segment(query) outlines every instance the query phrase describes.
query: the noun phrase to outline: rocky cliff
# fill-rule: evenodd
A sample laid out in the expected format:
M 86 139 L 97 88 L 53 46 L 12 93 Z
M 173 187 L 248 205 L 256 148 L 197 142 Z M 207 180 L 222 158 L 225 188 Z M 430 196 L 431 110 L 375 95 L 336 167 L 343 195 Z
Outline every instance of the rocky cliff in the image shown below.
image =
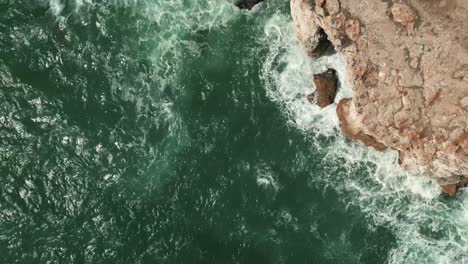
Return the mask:
M 316 57 L 321 55 L 324 47 L 330 42 L 334 49 L 345 54 L 347 65 L 347 77 L 353 86 L 353 98 L 344 100 L 338 103 L 337 110 L 344 134 L 355 140 L 359 140 L 378 149 L 389 147 L 399 152 L 401 166 L 412 173 L 426 175 L 438 181 L 447 193 L 453 193 L 467 181 L 468 173 L 468 1 L 462 0 L 291 0 L 291 11 L 297 35 L 302 47 L 311 56 Z

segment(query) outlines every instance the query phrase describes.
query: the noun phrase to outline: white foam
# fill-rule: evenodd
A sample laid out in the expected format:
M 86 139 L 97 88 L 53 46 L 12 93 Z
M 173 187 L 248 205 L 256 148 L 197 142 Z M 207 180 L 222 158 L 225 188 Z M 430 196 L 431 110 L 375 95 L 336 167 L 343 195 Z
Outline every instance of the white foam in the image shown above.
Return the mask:
M 277 175 L 275 175 L 271 168 L 264 164 L 260 164 L 256 169 L 257 185 L 265 189 L 271 189 L 275 191 L 276 191 L 280 188 L 279 187 L 277 179 Z
M 83 6 L 86 2 L 86 4 L 91 4 L 93 3 L 92 0 L 75 0 L 75 11 L 79 11 Z
M 305 97 L 316 89 L 312 79 L 313 74 L 319 73 L 324 71 L 328 68 L 333 68 L 336 70 L 340 80 L 345 80 L 345 70 L 344 57 L 340 54 L 336 54 L 329 56 L 325 56 L 318 60 L 313 60 L 306 56 L 291 33 L 293 32 L 291 23 L 284 23 L 287 18 L 278 14 L 268 21 L 265 27 L 265 36 L 271 44 L 270 53 L 263 67 L 263 78 L 268 87 L 267 92 L 269 96 L 272 100 L 282 102 L 280 106 L 285 106 L 285 110 L 295 124 L 302 129 L 307 130 L 314 130 L 315 134 L 328 135 L 334 135 L 338 126 L 338 120 L 336 116 L 334 106 L 330 106 L 322 109 L 315 105 L 311 105 Z M 348 97 L 352 97 L 352 92 L 347 81 L 340 83 L 336 101 Z
M 50 9 L 55 16 L 59 16 L 62 11 L 64 7 L 60 0 L 51 0 L 49 1 Z
M 341 193 L 347 203 L 356 206 L 378 225 L 384 225 L 393 230 L 397 240 L 397 247 L 390 252 L 389 263 L 468 263 L 468 192 L 463 193 L 458 197 L 450 201 L 441 201 L 439 197 L 440 188 L 425 178 L 412 176 L 402 171 L 397 163 L 397 154 L 390 150 L 380 153 L 368 148 L 357 142 L 349 142 L 340 134 L 334 105 L 322 109 L 307 102 L 306 95 L 312 92 L 315 88 L 311 78 L 314 73 L 324 71 L 328 66 L 336 69 L 341 82 L 337 100 L 352 96 L 352 90 L 348 82 L 344 81 L 345 73 L 345 62 L 343 56 L 339 54 L 315 60 L 308 58 L 298 45 L 289 16 L 276 14 L 265 25 L 264 43 L 269 43 L 269 54 L 264 63 L 262 78 L 266 87 L 268 96 L 281 107 L 289 118 L 291 124 L 308 136 L 313 135 L 314 143 L 313 150 L 323 154 L 323 164 L 330 173 L 310 180 L 323 183 Z M 322 142 L 324 137 L 328 139 L 325 146 Z

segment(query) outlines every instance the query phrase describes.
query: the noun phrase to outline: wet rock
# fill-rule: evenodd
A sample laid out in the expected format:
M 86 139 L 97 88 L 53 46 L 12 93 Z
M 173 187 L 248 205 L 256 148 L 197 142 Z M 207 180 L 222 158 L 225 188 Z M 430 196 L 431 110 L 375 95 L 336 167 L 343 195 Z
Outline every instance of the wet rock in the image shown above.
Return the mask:
M 241 9 L 249 9 L 249 10 L 253 8 L 253 7 L 261 2 L 263 2 L 263 0 L 241 0 L 237 2 L 236 6 Z
M 323 73 L 314 75 L 313 79 L 316 87 L 315 95 L 317 104 L 319 107 L 323 108 L 333 103 L 336 95 L 337 89 L 337 80 L 336 71 L 332 69 L 329 69 Z
M 388 147 L 384 144 L 376 140 L 376 138 L 361 131 L 360 133 L 356 135 L 356 140 L 360 141 L 361 142 L 365 145 L 369 147 L 372 147 L 378 151 L 385 151 Z
M 458 188 L 456 184 L 448 184 L 450 185 L 446 185 L 442 186 L 442 192 L 449 195 L 454 195 L 458 192 Z
M 466 84 L 468 78 L 468 50 L 467 45 L 468 33 L 464 26 L 468 9 L 468 1 L 445 1 L 448 7 L 441 7 L 437 1 L 367 1 L 364 6 L 361 0 L 291 0 L 291 11 L 299 41 L 309 56 L 320 56 L 327 48 L 317 49 L 321 38 L 330 41 L 329 47 L 343 54 L 346 60 L 347 80 L 353 88 L 353 99 L 338 103 L 337 112 L 341 111 L 342 129 L 349 138 L 359 140 L 366 144 L 382 150 L 387 146 L 399 152 L 401 167 L 414 174 L 426 175 L 443 186 L 460 183 L 460 175 L 468 176 L 468 168 L 468 92 Z M 312 101 L 318 101 L 318 92 L 308 97 Z M 312 45 L 308 45 L 302 36 L 308 35 Z M 319 30 L 323 30 L 324 37 L 319 38 Z M 312 30 L 302 25 L 307 22 Z M 350 109 L 343 112 L 345 106 Z
M 337 106 L 337 115 L 340 121 L 340 127 L 343 134 L 347 137 L 352 140 L 356 140 L 361 141 L 364 145 L 372 147 L 379 151 L 383 151 L 387 149 L 386 145 L 376 140 L 376 138 L 372 136 L 367 134 L 362 130 L 362 126 L 361 122 L 355 112 L 353 105 L 352 99 L 347 98 L 340 100 Z
M 460 182 L 453 184 L 442 185 L 442 192 L 448 195 L 452 196 L 456 194 L 457 194 L 460 189 L 468 186 L 468 177 L 464 177 L 464 178 L 460 180 Z

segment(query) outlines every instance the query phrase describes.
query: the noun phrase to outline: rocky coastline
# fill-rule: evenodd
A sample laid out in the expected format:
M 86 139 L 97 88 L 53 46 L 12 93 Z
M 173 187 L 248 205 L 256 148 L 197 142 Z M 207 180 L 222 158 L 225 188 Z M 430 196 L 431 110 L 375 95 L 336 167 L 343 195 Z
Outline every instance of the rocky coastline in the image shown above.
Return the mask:
M 442 1 L 428 0 L 391 0 L 373 1 L 351 0 L 291 0 L 291 12 L 297 37 L 304 51 L 310 56 L 316 58 L 323 55 L 331 48 L 346 56 L 347 77 L 353 88 L 353 98 L 342 99 L 337 105 L 337 112 L 344 135 L 353 140 L 358 140 L 381 151 L 389 148 L 398 151 L 400 166 L 414 175 L 426 175 L 438 182 L 445 193 L 452 195 L 468 183 L 468 31 L 468 2 L 463 0 Z M 325 81 L 320 77 L 315 76 L 316 92 L 306 98 L 324 108 L 333 102 L 336 88 L 332 81 Z

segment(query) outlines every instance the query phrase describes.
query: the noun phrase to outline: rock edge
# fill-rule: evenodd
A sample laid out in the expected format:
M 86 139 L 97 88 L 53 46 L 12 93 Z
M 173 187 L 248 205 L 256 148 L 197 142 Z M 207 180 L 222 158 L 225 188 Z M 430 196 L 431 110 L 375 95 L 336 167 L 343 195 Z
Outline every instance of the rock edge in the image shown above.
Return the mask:
M 443 186 L 445 191 L 452 194 L 466 183 L 468 174 L 468 34 L 468 20 L 465 16 L 468 12 L 468 1 L 459 0 L 447 1 L 430 1 L 416 0 L 398 1 L 394 0 L 382 1 L 336 0 L 291 0 L 291 13 L 299 42 L 309 56 L 316 57 L 316 49 L 323 38 L 319 33 L 321 29 L 335 49 L 345 55 L 347 66 L 347 77 L 353 87 L 354 97 L 338 103 L 337 111 L 344 134 L 354 140 L 359 140 L 380 150 L 389 147 L 399 152 L 401 167 L 414 174 L 421 174 L 429 176 Z

